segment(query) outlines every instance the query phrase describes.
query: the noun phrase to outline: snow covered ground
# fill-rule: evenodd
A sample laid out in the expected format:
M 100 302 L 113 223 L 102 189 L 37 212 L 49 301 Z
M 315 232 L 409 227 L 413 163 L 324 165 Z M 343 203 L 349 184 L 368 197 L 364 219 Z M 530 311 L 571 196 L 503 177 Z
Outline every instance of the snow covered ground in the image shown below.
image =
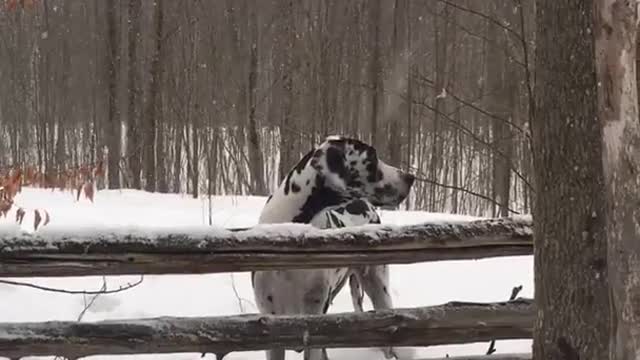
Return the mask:
M 140 286 L 122 293 L 100 296 L 84 316 L 82 321 L 167 316 L 209 316 L 256 312 L 248 273 L 176 276 L 147 276 Z M 395 307 L 412 307 L 441 304 L 452 300 L 469 301 L 502 301 L 507 299 L 513 286 L 524 285 L 520 296 L 533 297 L 533 258 L 528 256 L 473 261 L 453 261 L 391 266 L 392 293 Z M 130 190 L 113 190 L 97 192 L 94 204 L 82 198 L 78 203 L 70 192 L 25 188 L 16 198 L 16 204 L 25 208 L 44 208 L 50 213 L 52 225 L 86 226 L 93 224 L 130 226 L 141 225 L 164 227 L 208 224 L 208 200 L 173 194 L 162 195 Z M 84 296 L 52 293 L 0 284 L 0 322 L 13 322 L 60 320 L 75 321 L 84 307 Z M 213 197 L 212 216 L 214 227 L 242 227 L 255 225 L 265 199 L 260 197 L 226 197 Z M 452 356 L 485 353 L 489 343 L 407 349 L 399 353 L 408 359 Z M 79 290 L 98 290 L 102 284 L 102 277 L 85 277 L 81 278 L 46 278 L 18 279 L 52 287 Z M 421 212 L 382 212 L 383 223 L 406 224 L 440 220 L 459 220 L 465 217 Z M 335 360 L 383 359 L 382 353 L 374 349 L 329 349 L 329 356 Z M 200 354 L 187 354 L 128 356 L 96 356 L 89 359 L 166 359 L 193 360 L 200 359 Z M 524 341 L 497 341 L 497 353 L 530 352 L 531 342 Z M 330 309 L 331 313 L 352 311 L 349 291 L 345 287 Z M 233 360 L 264 359 L 264 352 L 231 353 L 224 359 Z M 109 289 L 138 280 L 137 276 L 107 277 Z M 0 218 L 0 226 L 7 226 L 15 219 L 13 210 L 7 219 Z M 26 228 L 33 223 L 29 213 L 22 224 Z M 287 359 L 302 359 L 300 354 L 289 352 Z M 206 359 L 214 359 L 214 355 L 207 355 Z M 234 286 L 241 300 L 234 294 Z

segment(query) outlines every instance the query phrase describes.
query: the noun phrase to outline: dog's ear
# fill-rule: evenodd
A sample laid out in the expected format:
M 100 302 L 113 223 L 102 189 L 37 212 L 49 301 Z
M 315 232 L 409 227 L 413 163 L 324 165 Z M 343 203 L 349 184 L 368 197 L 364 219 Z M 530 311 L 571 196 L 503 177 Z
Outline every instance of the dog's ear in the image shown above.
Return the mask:
M 329 171 L 338 175 L 343 178 L 347 175 L 347 169 L 345 165 L 346 157 L 344 152 L 344 148 L 336 146 L 330 146 L 326 151 L 326 160 Z

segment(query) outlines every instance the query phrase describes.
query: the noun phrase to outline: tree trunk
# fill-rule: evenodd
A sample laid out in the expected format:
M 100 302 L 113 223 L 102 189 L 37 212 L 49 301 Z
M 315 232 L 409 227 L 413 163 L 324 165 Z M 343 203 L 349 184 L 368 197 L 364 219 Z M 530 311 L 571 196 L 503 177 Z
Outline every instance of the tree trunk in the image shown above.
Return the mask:
M 191 125 L 191 137 L 192 141 L 191 154 L 191 158 L 187 160 L 190 165 L 191 172 L 190 176 L 192 191 L 192 197 L 197 199 L 199 195 L 200 173 L 199 161 L 200 155 L 199 134 L 200 130 L 199 111 L 196 111 L 194 115 L 193 122 Z
M 297 154 L 294 154 L 295 145 L 294 140 L 295 135 L 293 131 L 294 126 L 293 111 L 294 104 L 293 77 L 293 53 L 295 36 L 294 7 L 294 1 L 290 0 L 283 3 L 284 8 L 284 24 L 281 36 L 285 50 L 283 55 L 282 64 L 283 92 L 282 103 L 282 119 L 280 123 L 280 151 L 279 174 L 279 179 L 282 180 L 293 166 L 297 160 Z
M 106 0 L 107 38 L 107 57 L 106 61 L 108 90 L 107 94 L 108 100 L 108 116 L 106 124 L 106 139 L 109 151 L 108 160 L 108 166 L 109 188 L 114 189 L 120 188 L 119 168 L 121 140 L 120 122 L 117 107 L 117 77 L 118 47 L 118 40 L 116 18 L 116 4 L 115 0 Z
M 253 195 L 267 195 L 267 190 L 264 178 L 263 158 L 258 126 L 256 119 L 257 101 L 256 97 L 258 70 L 258 29 L 257 16 L 254 2 L 250 6 L 249 22 L 250 32 L 252 39 L 250 46 L 250 52 L 248 88 L 248 103 L 249 117 L 248 121 L 249 143 L 249 163 Z
M 488 30 L 487 73 L 488 90 L 489 92 L 487 110 L 495 117 L 491 119 L 492 137 L 492 164 L 493 180 L 492 197 L 495 202 L 492 213 L 493 217 L 505 217 L 509 216 L 511 174 L 512 138 L 510 126 L 504 122 L 510 118 L 509 90 L 513 90 L 507 85 L 515 81 L 507 76 L 511 72 L 507 69 L 510 65 L 504 53 L 504 49 L 508 44 L 504 36 L 504 31 L 492 23 L 487 23 Z M 504 11 L 505 3 L 501 0 L 492 0 L 490 4 L 491 12 L 495 18 L 500 18 L 509 11 Z
M 128 128 L 126 140 L 129 169 L 132 177 L 131 182 L 133 188 L 137 189 L 141 189 L 141 152 L 140 129 L 140 123 L 138 115 L 138 107 L 140 90 L 137 71 L 138 69 L 138 52 L 140 32 L 140 22 L 141 0 L 129 0 L 128 9 L 128 68 L 128 85 L 127 122 Z
M 173 193 L 180 193 L 182 188 L 181 185 L 182 161 L 182 144 L 184 136 L 184 124 L 176 124 L 174 131 L 174 153 L 173 176 Z M 188 144 L 184 145 L 188 147 Z
M 540 1 L 537 6 L 536 84 L 535 115 L 531 123 L 534 153 L 534 171 L 536 196 L 534 207 L 534 244 L 535 292 L 538 317 L 534 331 L 533 356 L 535 360 L 560 359 L 607 360 L 609 330 L 605 224 L 602 209 L 604 198 L 603 174 L 600 167 L 593 165 L 601 159 L 600 132 L 597 120 L 597 105 L 593 33 L 584 30 L 592 27 L 593 2 L 584 0 Z
M 638 20 L 637 3 L 615 0 L 598 0 L 595 14 L 596 54 L 598 82 L 603 85 L 599 88 L 599 115 L 602 128 L 602 163 L 604 170 L 606 194 L 606 223 L 608 242 L 608 267 L 611 302 L 610 310 L 611 328 L 609 359 L 624 360 L 640 359 L 640 210 L 638 206 L 640 187 L 637 176 L 640 169 L 640 125 L 638 121 L 638 105 L 635 62 Z
M 155 29 L 153 42 L 154 46 L 149 73 L 148 94 L 149 94 L 144 115 L 143 142 L 144 167 L 145 179 L 145 190 L 149 192 L 156 192 L 156 147 L 157 121 L 156 117 L 160 115 L 162 111 L 158 106 L 158 99 L 160 90 L 162 65 L 161 64 L 162 43 L 163 29 L 163 0 L 155 0 L 153 17 L 154 19 Z
M 382 7 L 381 0 L 373 0 L 373 3 L 369 2 L 370 10 L 370 32 L 372 53 L 370 63 L 370 67 L 371 101 L 370 133 L 371 137 L 370 143 L 375 147 L 379 146 L 377 129 L 379 114 L 382 113 L 381 109 L 383 89 L 382 80 L 381 47 L 381 23 L 380 25 Z

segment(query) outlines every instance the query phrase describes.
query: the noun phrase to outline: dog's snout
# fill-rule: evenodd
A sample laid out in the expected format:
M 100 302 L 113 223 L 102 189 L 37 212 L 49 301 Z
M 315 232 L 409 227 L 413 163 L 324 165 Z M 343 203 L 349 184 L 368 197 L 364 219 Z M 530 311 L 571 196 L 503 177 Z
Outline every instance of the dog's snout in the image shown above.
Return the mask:
M 411 186 L 415 180 L 415 176 L 411 174 L 407 173 L 403 173 L 401 176 L 402 180 L 409 186 Z

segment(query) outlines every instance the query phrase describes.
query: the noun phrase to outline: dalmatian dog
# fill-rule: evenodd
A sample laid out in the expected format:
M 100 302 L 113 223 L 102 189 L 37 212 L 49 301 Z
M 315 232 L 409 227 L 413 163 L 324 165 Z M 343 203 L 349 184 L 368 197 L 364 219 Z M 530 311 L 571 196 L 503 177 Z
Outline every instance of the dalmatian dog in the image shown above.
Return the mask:
M 373 147 L 355 139 L 331 136 L 320 145 L 305 155 L 288 174 L 279 187 L 268 199 L 259 218 L 260 224 L 291 223 L 304 223 L 320 228 L 331 228 L 381 223 L 374 206 L 396 206 L 406 198 L 415 179 L 413 175 L 408 174 L 379 160 Z M 348 280 L 350 285 L 353 304 L 356 311 L 362 311 L 363 291 L 369 297 L 375 310 L 392 308 L 392 300 L 389 294 L 388 266 L 355 266 L 346 268 L 289 270 L 283 271 L 258 271 L 252 273 L 252 281 L 256 303 L 260 312 L 267 314 L 325 314 L 332 301 Z M 326 349 L 306 349 L 304 358 L 312 360 L 328 360 Z M 285 349 L 272 349 L 267 351 L 267 360 L 285 360 Z M 387 358 L 395 356 L 392 349 L 384 349 Z

